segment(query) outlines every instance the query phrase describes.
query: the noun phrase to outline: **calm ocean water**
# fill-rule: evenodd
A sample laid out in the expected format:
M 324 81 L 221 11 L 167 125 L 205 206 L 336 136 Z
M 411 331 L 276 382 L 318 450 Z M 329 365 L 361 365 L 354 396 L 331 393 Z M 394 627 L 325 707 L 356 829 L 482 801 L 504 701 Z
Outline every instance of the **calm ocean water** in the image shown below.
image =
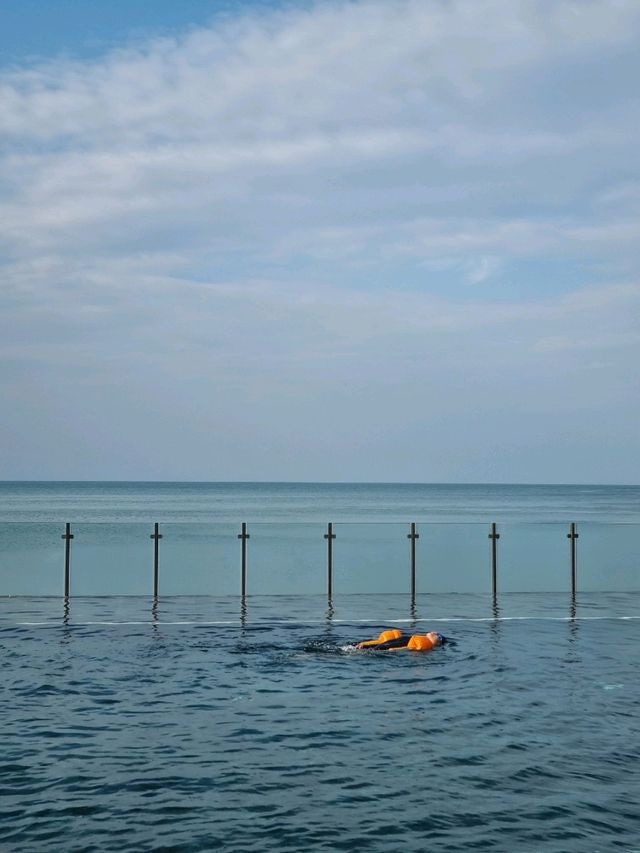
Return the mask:
M 583 591 L 640 591 L 640 486 L 497 486 L 362 484 L 57 483 L 0 483 L 0 595 L 58 595 L 62 584 L 63 524 L 72 523 L 72 592 L 77 595 L 147 594 L 151 588 L 152 524 L 160 523 L 160 589 L 164 595 L 234 595 L 240 590 L 238 535 L 242 521 L 249 525 L 247 591 L 258 594 L 320 594 L 326 589 L 326 523 L 334 523 L 334 589 L 336 593 L 402 593 L 409 586 L 409 523 L 417 522 L 420 539 L 416 543 L 417 589 L 426 592 L 486 592 L 490 583 L 488 530 L 491 522 L 499 524 L 499 582 L 501 590 L 516 592 L 566 591 L 569 581 L 567 530 L 570 522 L 578 523 L 579 583 Z
M 640 486 L 486 485 L 430 484 L 258 483 L 148 483 L 126 482 L 50 483 L 0 482 L 0 521 L 79 522 L 321 522 L 333 521 L 350 522 L 401 522 L 420 521 L 443 522 L 568 522 L 591 521 L 640 523 Z
M 0 851 L 340 851 L 640 851 L 640 739 L 638 670 L 640 630 L 638 487 L 347 486 L 156 484 L 1 484 L 0 489 L 0 571 L 5 597 L 0 599 L 3 747 L 0 759 Z M 430 654 L 353 652 L 348 645 L 394 625 L 412 633 L 438 629 L 454 641 Z M 498 604 L 488 594 L 488 523 L 500 524 Z M 160 600 L 150 599 L 150 524 L 161 521 Z M 61 600 L 62 559 L 61 524 L 72 521 L 72 598 Z M 239 522 L 249 522 L 249 597 L 238 598 Z M 408 522 L 418 522 L 418 596 L 412 605 L 408 595 Z M 579 524 L 578 595 L 568 594 L 567 525 Z M 326 571 L 325 524 L 335 521 L 335 595 L 330 605 L 323 593 Z

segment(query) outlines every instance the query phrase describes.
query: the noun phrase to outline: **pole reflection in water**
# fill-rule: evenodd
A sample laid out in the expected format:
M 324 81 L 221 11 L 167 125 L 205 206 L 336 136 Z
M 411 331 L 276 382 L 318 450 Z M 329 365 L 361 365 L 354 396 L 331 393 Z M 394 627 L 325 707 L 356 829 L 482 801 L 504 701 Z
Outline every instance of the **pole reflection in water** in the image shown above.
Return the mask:
M 569 695 L 573 698 L 578 689 L 576 685 L 580 683 L 579 673 L 583 662 L 580 650 L 580 620 L 578 614 L 578 608 L 575 594 L 571 593 L 569 597 L 568 618 L 567 623 L 568 627 L 566 647 L 563 659 L 564 663 L 571 666 L 571 681 L 567 683 L 572 685 L 570 689 Z M 577 671 L 573 668 L 577 666 Z
M 325 622 L 324 641 L 330 645 L 334 643 L 334 629 L 333 620 L 335 613 L 331 597 L 329 598 L 327 608 L 325 612 Z
M 570 647 L 574 645 L 578 639 L 579 625 L 577 614 L 577 607 L 576 596 L 572 593 L 570 597 L 569 614 L 569 637 Z
M 412 597 L 410 602 L 409 615 L 410 620 L 409 627 L 411 633 L 417 632 L 418 613 L 415 598 Z
M 497 597 L 493 595 L 491 608 L 493 620 L 489 623 L 490 631 L 490 639 L 494 657 L 498 651 L 500 646 L 501 628 L 501 612 L 497 601 Z
M 500 610 L 496 596 L 492 598 L 492 614 L 494 620 L 500 620 Z
M 62 642 L 67 643 L 71 641 L 72 633 L 70 622 L 70 599 L 67 595 L 63 600 L 63 627 Z
M 63 627 L 62 638 L 62 643 L 68 643 L 71 639 L 71 600 L 67 595 L 64 600 L 64 604 L 62 612 L 62 623 Z
M 577 606 L 576 599 L 575 595 L 571 595 L 570 601 L 569 614 L 571 622 L 575 622 L 577 617 Z

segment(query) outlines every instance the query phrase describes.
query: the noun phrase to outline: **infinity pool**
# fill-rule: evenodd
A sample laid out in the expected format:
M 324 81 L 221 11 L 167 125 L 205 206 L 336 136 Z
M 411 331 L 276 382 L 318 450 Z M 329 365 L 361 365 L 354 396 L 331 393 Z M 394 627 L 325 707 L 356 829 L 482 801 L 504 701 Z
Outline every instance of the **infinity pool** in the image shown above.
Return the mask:
M 640 594 L 581 596 L 574 605 L 563 595 L 504 595 L 498 611 L 484 595 L 420 596 L 412 609 L 404 596 L 346 596 L 329 607 L 321 596 L 248 598 L 243 608 L 236 597 L 162 599 L 154 609 L 144 597 L 72 599 L 66 609 L 60 599 L 10 598 L 0 600 L 0 648 L 3 660 L 0 849 L 10 851 L 269 851 L 332 850 L 369 851 L 630 851 L 639 849 L 640 746 L 638 656 L 640 633 Z M 393 626 L 420 633 L 433 628 L 452 638 L 452 644 L 427 654 L 348 651 L 347 644 Z

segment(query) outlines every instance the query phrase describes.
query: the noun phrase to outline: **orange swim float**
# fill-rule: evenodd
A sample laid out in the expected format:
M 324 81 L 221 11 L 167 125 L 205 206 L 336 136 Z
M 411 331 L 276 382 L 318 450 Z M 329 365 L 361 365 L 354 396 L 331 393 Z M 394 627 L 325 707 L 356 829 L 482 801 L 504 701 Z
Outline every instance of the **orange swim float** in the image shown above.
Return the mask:
M 438 635 L 434 635 L 431 633 L 426 635 L 415 635 L 411 636 L 407 645 L 407 649 L 415 651 L 429 651 L 441 644 L 438 641 Z
M 377 639 L 364 641 L 357 644 L 357 648 L 359 649 L 379 646 L 402 638 L 403 636 L 402 631 L 395 629 L 390 629 L 382 632 Z
M 429 651 L 442 645 L 446 642 L 446 638 L 437 632 L 432 632 L 422 635 L 418 634 L 409 636 L 404 635 L 399 629 L 389 629 L 381 633 L 377 639 L 362 641 L 356 644 L 356 649 L 364 649 L 368 648 L 387 651 L 407 650 L 414 651 Z

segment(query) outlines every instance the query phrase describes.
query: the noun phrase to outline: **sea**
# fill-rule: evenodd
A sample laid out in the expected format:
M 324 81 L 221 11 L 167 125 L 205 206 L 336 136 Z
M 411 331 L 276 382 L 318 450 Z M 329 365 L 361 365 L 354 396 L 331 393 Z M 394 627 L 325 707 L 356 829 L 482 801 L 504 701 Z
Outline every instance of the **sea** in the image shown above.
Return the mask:
M 2 750 L 0 754 L 0 851 L 425 851 L 640 851 L 640 486 L 587 486 L 241 483 L 47 483 L 0 482 L 0 625 Z M 409 634 L 438 630 L 448 641 L 430 653 L 358 651 L 355 644 L 393 626 Z M 66 567 L 69 596 L 63 596 Z

